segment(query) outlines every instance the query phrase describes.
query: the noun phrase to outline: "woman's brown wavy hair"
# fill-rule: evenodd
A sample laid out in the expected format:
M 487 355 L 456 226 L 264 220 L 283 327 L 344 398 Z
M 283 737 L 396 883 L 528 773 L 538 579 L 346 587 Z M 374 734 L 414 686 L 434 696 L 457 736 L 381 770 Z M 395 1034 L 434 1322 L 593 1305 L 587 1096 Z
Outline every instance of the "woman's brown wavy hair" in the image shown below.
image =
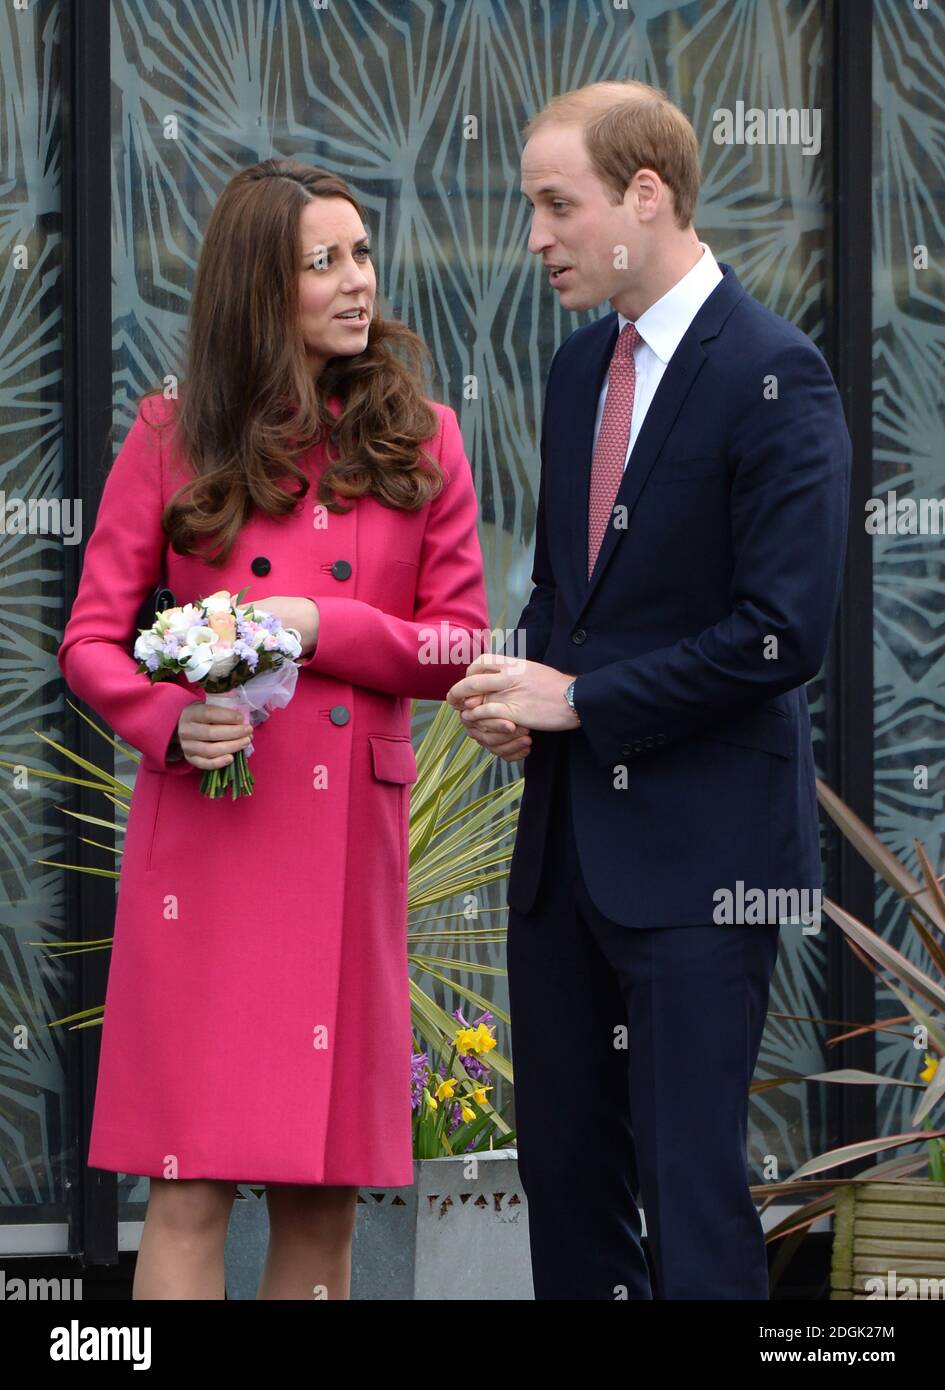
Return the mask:
M 329 172 L 290 161 L 267 160 L 242 170 L 223 188 L 206 226 L 191 302 L 186 371 L 174 417 L 175 443 L 195 474 L 170 498 L 161 519 L 172 548 L 180 554 L 201 553 L 210 565 L 222 565 L 254 508 L 275 517 L 291 513 L 309 490 L 309 480 L 293 459 L 299 452 L 325 439 L 329 445 L 328 465 L 318 482 L 318 500 L 335 513 L 349 510 L 341 500 L 370 495 L 391 508 L 418 509 L 443 487 L 442 473 L 433 457 L 423 466 L 419 445 L 436 434 L 439 421 L 425 399 L 423 372 L 430 357 L 422 340 L 398 320 L 382 318 L 375 303 L 365 351 L 329 359 L 316 381 L 306 356 L 299 311 L 300 214 L 312 198 L 346 198 L 364 219 L 364 211 L 345 181 Z M 326 405 L 332 395 L 341 399 L 341 414 L 336 418 Z M 277 483 L 296 478 L 299 488 L 287 491 Z M 214 552 L 204 542 L 209 537 L 218 543 Z

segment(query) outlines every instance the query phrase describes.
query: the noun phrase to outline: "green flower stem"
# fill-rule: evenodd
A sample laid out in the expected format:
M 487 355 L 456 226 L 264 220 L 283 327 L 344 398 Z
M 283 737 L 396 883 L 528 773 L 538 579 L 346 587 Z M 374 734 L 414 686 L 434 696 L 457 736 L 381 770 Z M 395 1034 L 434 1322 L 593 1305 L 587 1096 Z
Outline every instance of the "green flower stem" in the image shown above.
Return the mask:
M 223 795 L 229 790 L 234 801 L 239 795 L 252 795 L 255 780 L 249 768 L 244 749 L 240 749 L 234 757 L 233 761 L 222 768 L 211 769 L 204 772 L 201 782 L 200 791 L 209 798 L 217 798 Z

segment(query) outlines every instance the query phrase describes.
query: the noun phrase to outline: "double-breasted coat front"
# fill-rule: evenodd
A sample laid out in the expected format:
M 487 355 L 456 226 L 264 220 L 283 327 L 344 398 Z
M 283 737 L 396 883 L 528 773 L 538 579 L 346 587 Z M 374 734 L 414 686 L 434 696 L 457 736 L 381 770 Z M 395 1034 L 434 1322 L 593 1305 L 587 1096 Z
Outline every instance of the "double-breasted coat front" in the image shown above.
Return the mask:
M 412 1183 L 409 1074 L 411 1038 L 406 947 L 408 796 L 418 773 L 410 733 L 410 699 L 440 700 L 466 669 L 451 663 L 446 634 L 485 630 L 487 613 L 473 480 L 454 411 L 432 402 L 440 429 L 423 447 L 439 460 L 445 483 L 439 494 L 412 513 L 361 497 L 341 516 L 319 505 L 315 482 L 327 459 L 321 444 L 298 457 L 313 484 L 290 516 L 252 515 L 222 568 L 170 550 L 160 522 L 164 504 L 189 473 L 167 430 L 153 428 L 174 406 L 155 397 L 146 398 L 107 478 L 76 597 L 57 658 L 70 688 L 141 754 L 124 841 L 88 1165 L 140 1175 L 322 1184 L 397 1186 Z M 253 731 L 254 795 L 213 800 L 200 795 L 200 770 L 165 756 L 183 706 L 204 696 L 185 679 L 152 685 L 131 654 L 138 608 L 162 579 L 182 604 L 216 591 L 247 588 L 244 603 L 271 594 L 310 596 L 319 606 L 320 626 L 315 652 L 302 662 L 292 701 Z M 431 628 L 442 644 L 430 652 Z

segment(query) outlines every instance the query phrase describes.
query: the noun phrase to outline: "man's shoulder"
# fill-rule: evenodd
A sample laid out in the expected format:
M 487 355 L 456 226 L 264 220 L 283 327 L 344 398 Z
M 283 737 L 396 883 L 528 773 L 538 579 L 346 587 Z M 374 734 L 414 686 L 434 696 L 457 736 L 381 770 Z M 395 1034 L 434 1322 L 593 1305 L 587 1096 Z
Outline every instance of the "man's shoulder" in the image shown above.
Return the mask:
M 745 290 L 734 307 L 723 328 L 723 333 L 731 334 L 739 345 L 739 357 L 743 359 L 747 356 L 746 348 L 749 344 L 753 352 L 758 349 L 768 355 L 792 348 L 823 355 L 811 337 L 793 322 L 779 314 Z

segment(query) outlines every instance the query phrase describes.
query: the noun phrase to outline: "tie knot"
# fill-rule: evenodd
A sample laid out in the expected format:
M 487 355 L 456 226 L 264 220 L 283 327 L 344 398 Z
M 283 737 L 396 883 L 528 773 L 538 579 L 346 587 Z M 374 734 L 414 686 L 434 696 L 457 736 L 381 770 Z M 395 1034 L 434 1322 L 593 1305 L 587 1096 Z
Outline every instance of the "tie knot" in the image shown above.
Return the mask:
M 632 355 L 637 344 L 643 341 L 634 323 L 627 323 L 621 331 L 615 350 L 615 354 L 626 357 Z

